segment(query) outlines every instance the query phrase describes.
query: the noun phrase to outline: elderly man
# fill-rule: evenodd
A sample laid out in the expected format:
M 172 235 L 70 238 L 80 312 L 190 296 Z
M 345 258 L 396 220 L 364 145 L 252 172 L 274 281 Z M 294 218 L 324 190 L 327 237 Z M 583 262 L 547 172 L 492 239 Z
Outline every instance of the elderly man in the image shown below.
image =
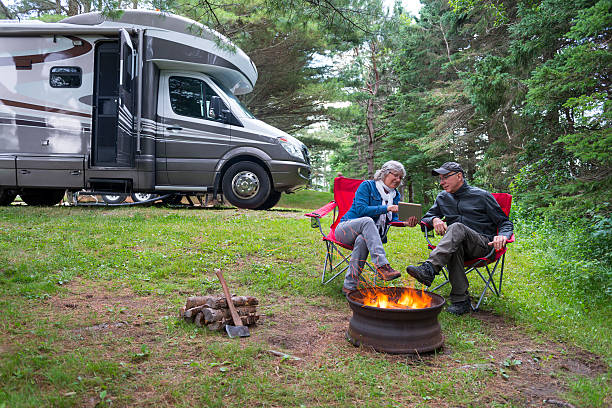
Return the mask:
M 457 162 L 446 162 L 439 168 L 432 170 L 432 175 L 440 177 L 440 184 L 444 191 L 439 193 L 434 204 L 421 221 L 433 226 L 435 232 L 443 237 L 424 263 L 417 266 L 407 266 L 406 271 L 417 280 L 428 287 L 445 264 L 448 268 L 451 287 L 450 299 L 452 304 L 448 307 L 447 312 L 459 315 L 469 312 L 471 308 L 468 290 L 469 284 L 464 269 L 464 259 L 472 259 L 487 256 L 492 246 L 497 250 L 503 248 L 513 232 L 513 224 L 502 210 L 492 194 L 482 189 L 468 185 L 464 178 L 464 171 Z

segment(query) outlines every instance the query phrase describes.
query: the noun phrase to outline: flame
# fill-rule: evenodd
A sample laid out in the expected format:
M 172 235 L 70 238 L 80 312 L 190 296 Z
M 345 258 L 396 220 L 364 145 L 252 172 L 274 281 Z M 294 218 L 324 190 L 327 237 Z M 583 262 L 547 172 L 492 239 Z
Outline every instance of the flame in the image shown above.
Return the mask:
M 383 292 L 374 288 L 362 290 L 364 306 L 369 306 L 381 308 L 398 309 L 420 309 L 430 307 L 432 303 L 432 297 L 425 293 L 427 292 L 404 287 L 399 297 L 394 296 L 390 296 Z

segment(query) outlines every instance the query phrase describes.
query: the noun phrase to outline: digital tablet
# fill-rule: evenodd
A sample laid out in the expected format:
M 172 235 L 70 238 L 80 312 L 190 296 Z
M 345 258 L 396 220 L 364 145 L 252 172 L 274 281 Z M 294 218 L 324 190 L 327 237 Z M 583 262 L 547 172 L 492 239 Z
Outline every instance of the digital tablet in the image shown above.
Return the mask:
M 398 214 L 399 220 L 404 222 L 409 220 L 409 218 L 413 216 L 417 218 L 417 221 L 420 221 L 422 217 L 422 211 L 421 204 L 402 202 L 398 203 L 399 208 L 399 212 Z

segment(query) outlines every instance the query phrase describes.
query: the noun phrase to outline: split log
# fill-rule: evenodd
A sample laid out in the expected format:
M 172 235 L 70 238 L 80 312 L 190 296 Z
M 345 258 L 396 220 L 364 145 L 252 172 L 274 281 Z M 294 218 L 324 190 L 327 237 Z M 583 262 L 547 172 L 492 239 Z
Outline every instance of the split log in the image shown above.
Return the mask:
M 228 319 L 224 319 L 220 321 L 216 321 L 208 324 L 206 326 L 209 330 L 220 331 L 224 329 L 226 324 L 234 325 L 233 321 L 231 317 Z M 246 316 L 241 316 L 242 324 L 246 326 L 251 325 L 256 323 L 260 316 L 258 315 L 250 315 Z
M 194 322 L 196 326 L 201 327 L 204 325 L 204 314 L 200 312 L 195 317 Z
M 217 309 L 222 308 L 228 308 L 228 306 L 225 297 L 219 296 L 198 296 L 194 297 L 188 297 L 186 304 L 186 310 L 199 306 L 205 306 L 211 308 Z M 232 300 L 235 306 L 256 305 L 258 304 L 258 299 L 254 297 L 250 296 L 232 296 Z
M 257 305 L 258 301 L 255 297 L 249 296 L 234 296 L 231 298 L 233 303 L 235 307 Z M 216 299 L 206 302 L 205 305 L 210 308 L 217 309 L 228 308 L 227 302 L 224 296 Z
M 205 318 L 205 324 L 208 324 L 217 321 L 225 319 L 231 319 L 231 313 L 229 309 L 221 309 L 203 308 L 202 312 Z M 242 306 L 236 308 L 239 316 L 248 316 L 252 314 L 257 314 L 256 306 Z
M 207 325 L 206 327 L 210 330 L 215 331 L 221 331 L 224 329 L 225 325 L 226 324 L 221 321 L 217 321 Z
M 188 318 L 193 318 L 206 306 L 202 305 L 199 305 L 186 310 L 183 314 L 183 317 Z
M 189 297 L 186 302 L 185 309 L 190 309 L 197 306 L 204 305 L 204 304 L 212 299 L 216 298 L 216 296 L 195 296 L 193 297 Z

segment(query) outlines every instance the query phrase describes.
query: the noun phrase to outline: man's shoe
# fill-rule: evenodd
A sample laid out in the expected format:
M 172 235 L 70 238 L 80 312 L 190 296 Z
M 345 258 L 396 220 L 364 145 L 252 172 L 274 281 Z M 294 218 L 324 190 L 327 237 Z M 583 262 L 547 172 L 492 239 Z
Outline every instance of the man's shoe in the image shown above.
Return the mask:
M 381 279 L 385 281 L 389 281 L 397 278 L 401 276 L 401 272 L 394 270 L 389 264 L 385 264 L 387 265 L 380 266 L 376 268 L 377 276 Z
M 453 303 L 447 308 L 447 312 L 457 315 L 462 315 L 471 311 L 471 303 L 469 299 L 469 297 L 467 300 Z
M 409 274 L 422 284 L 428 287 L 431 285 L 435 277 L 435 273 L 432 264 L 429 262 L 424 262 L 418 266 L 414 266 L 410 265 L 406 268 L 407 273 Z

